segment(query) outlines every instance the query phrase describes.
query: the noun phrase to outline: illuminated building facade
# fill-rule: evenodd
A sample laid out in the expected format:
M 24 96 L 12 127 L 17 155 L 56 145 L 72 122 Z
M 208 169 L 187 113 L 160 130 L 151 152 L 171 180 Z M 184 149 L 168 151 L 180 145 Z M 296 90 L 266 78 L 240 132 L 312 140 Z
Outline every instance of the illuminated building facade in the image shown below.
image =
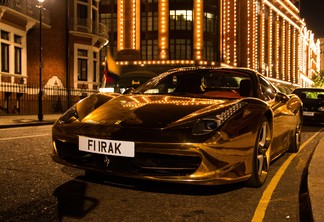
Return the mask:
M 109 44 L 115 57 L 122 69 L 120 84 L 122 87 L 135 86 L 142 83 L 145 79 L 155 75 L 161 71 L 180 66 L 209 65 L 241 66 L 258 70 L 262 74 L 271 78 L 295 84 L 308 85 L 312 83 L 310 79 L 319 71 L 319 43 L 315 41 L 314 36 L 311 31 L 307 30 L 306 23 L 299 17 L 299 10 L 290 0 L 139 0 L 102 0 L 100 8 L 101 22 L 107 25 L 109 32 Z M 107 55 L 104 48 L 101 57 Z
M 324 71 L 324 38 L 320 38 L 319 40 L 320 42 L 320 70 L 323 71 Z

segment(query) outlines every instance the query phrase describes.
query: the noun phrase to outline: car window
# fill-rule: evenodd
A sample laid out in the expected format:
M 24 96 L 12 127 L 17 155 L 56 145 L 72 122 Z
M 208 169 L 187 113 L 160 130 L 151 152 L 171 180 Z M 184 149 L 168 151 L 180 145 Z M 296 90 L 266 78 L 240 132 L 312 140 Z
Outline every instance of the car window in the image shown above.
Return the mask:
M 289 87 L 281 85 L 275 84 L 273 85 L 276 87 L 277 91 L 279 91 L 284 94 L 288 95 L 292 93 L 292 91 Z
M 259 79 L 261 87 L 261 95 L 262 99 L 266 100 L 267 101 L 274 99 L 276 95 L 276 91 L 269 81 L 268 81 L 264 78 L 260 76 L 259 75 Z
M 135 93 L 154 94 L 167 94 L 188 95 L 188 94 L 196 96 L 212 98 L 239 98 L 247 96 L 251 96 L 252 86 L 250 78 L 247 74 L 230 70 L 203 69 L 201 70 L 191 70 L 172 72 L 160 75 L 138 88 Z
M 313 89 L 309 90 L 299 90 L 294 92 L 294 94 L 298 95 L 301 99 L 305 99 L 316 100 L 323 100 L 324 98 L 324 91 L 320 90 Z

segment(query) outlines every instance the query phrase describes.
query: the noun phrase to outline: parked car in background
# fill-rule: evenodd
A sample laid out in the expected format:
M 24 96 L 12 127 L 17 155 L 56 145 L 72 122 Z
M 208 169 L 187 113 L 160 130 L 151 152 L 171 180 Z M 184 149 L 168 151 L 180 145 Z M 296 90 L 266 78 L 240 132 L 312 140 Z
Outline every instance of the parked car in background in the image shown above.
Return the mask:
M 293 93 L 299 96 L 303 103 L 303 122 L 307 124 L 323 124 L 324 122 L 324 89 L 322 88 L 298 88 L 293 91 Z
M 155 77 L 134 90 L 129 90 L 127 94 L 101 93 L 90 96 L 80 101 L 64 114 L 53 126 L 53 159 L 60 163 L 84 169 L 89 174 L 98 172 L 111 175 L 167 182 L 208 185 L 225 184 L 244 181 L 251 187 L 259 187 L 263 185 L 269 172 L 270 162 L 287 151 L 297 152 L 300 144 L 302 119 L 302 104 L 297 95 L 285 95 L 277 90 L 266 77 L 253 70 L 241 68 L 189 67 L 170 70 Z

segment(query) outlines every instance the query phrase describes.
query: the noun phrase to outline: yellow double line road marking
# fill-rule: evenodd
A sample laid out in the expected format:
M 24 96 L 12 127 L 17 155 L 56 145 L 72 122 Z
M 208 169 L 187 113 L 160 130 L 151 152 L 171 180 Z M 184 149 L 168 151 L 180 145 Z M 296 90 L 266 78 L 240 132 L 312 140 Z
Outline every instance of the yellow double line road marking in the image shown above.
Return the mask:
M 255 211 L 254 215 L 252 219 L 252 222 L 260 222 L 264 219 L 265 213 L 273 193 L 279 182 L 282 176 L 291 162 L 295 157 L 298 153 L 294 153 L 289 156 L 289 157 L 278 170 L 263 193 L 263 194 Z M 300 146 L 300 151 L 321 132 L 324 130 L 324 128 L 322 128 L 308 139 Z

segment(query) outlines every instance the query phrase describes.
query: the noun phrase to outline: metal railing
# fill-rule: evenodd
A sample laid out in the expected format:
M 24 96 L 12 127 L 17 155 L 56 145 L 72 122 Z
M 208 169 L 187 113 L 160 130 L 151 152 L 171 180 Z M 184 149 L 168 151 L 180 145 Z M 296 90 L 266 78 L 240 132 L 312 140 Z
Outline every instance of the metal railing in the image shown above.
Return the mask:
M 108 30 L 107 26 L 102 23 L 99 23 L 88 19 L 84 19 L 78 18 L 79 19 L 69 18 L 69 29 L 70 31 L 74 31 L 86 33 L 93 34 L 101 36 L 105 38 L 108 38 Z
M 37 114 L 38 112 L 39 96 L 38 98 L 39 91 L 39 87 L 35 86 L 28 86 L 20 84 L 5 84 L 1 83 L 0 86 L 0 115 L 11 114 Z M 72 105 L 79 101 L 81 99 L 87 96 L 98 92 L 97 90 L 75 89 L 70 90 L 70 101 L 69 101 L 67 92 L 65 88 L 51 87 L 47 88 L 43 88 L 42 101 L 43 113 L 45 114 L 64 113 L 68 108 L 68 102 Z

